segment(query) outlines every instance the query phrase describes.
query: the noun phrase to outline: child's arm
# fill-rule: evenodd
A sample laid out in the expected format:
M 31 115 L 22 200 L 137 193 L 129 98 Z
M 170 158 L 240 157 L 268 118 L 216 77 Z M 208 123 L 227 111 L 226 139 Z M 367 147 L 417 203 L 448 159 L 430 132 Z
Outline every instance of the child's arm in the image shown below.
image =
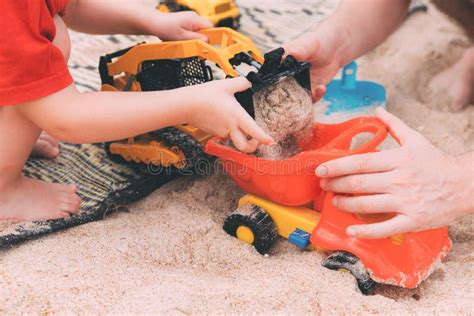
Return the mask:
M 97 92 L 81 93 L 77 91 L 73 85 L 57 93 L 41 99 L 20 105 L 22 111 L 31 121 L 54 137 L 66 141 L 74 143 L 92 143 L 122 139 L 165 127 L 179 124 L 190 123 L 203 130 L 222 137 L 231 137 L 234 143 L 239 150 L 247 152 L 255 151 L 259 143 L 269 144 L 273 141 L 252 119 L 235 99 L 234 94 L 250 87 L 250 83 L 244 78 L 235 78 L 216 81 L 204 84 L 167 91 L 134 93 L 135 92 Z M 246 136 L 252 137 L 250 141 Z
M 318 100 L 325 92 L 325 86 L 337 73 L 340 68 L 374 48 L 390 35 L 399 25 L 403 20 L 406 14 L 410 0 L 344 0 L 334 14 L 295 40 L 285 45 L 286 52 L 300 60 L 307 61 L 312 64 L 312 75 L 313 97 Z
M 163 13 L 159 12 L 151 6 L 135 1 L 115 1 L 71 0 L 68 5 L 64 19 L 68 27 L 81 32 L 95 34 L 126 34 L 155 35 L 164 40 L 176 40 L 198 38 L 206 39 L 204 35 L 194 32 L 198 30 L 213 27 L 212 23 L 193 12 L 167 13 Z

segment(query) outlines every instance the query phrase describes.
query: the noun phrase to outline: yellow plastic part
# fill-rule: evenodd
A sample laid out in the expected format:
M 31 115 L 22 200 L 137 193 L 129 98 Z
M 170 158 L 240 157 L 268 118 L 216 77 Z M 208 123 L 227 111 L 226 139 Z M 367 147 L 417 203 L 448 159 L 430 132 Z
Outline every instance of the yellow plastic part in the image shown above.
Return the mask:
M 240 14 L 238 8 L 232 0 L 178 0 L 174 1 L 177 5 L 186 7 L 196 12 L 196 13 L 212 22 L 214 25 L 218 25 L 221 21 L 229 19 L 237 19 Z M 170 12 L 169 8 L 164 2 L 158 5 L 158 10 L 165 13 Z
M 311 233 L 319 222 L 321 214 L 308 207 L 290 207 L 277 204 L 253 195 L 247 194 L 239 200 L 239 207 L 240 207 L 246 204 L 252 204 L 261 207 L 273 220 L 277 228 L 278 235 L 287 239 L 291 233 L 297 228 L 306 232 Z
M 251 229 L 246 226 L 239 226 L 237 229 L 236 234 L 237 238 L 251 245 L 253 244 L 255 237 Z
M 115 61 L 107 64 L 110 76 L 116 76 L 125 72 L 126 75 L 137 75 L 140 71 L 141 62 L 148 60 L 167 59 L 178 59 L 196 57 L 216 63 L 223 70 L 225 74 L 234 77 L 238 77 L 238 73 L 234 69 L 229 60 L 238 54 L 243 52 L 247 53 L 256 61 L 260 63 L 264 62 L 263 56 L 250 39 L 235 31 L 229 28 L 213 28 L 199 31 L 208 37 L 208 43 L 198 39 L 191 40 L 142 44 L 133 48 Z
M 188 124 L 184 124 L 186 125 L 181 125 L 175 126 L 176 128 L 189 135 L 199 142 L 200 144 L 204 146 L 207 142 L 208 140 L 212 138 L 212 135 L 205 132 L 192 125 Z
M 182 168 L 185 160 L 184 155 L 180 152 L 178 148 L 171 148 L 157 141 L 153 140 L 130 139 L 126 141 L 115 142 L 110 145 L 110 151 L 112 154 L 119 155 L 129 162 L 144 163 L 146 164 L 161 165 L 165 167 L 174 166 L 177 168 Z

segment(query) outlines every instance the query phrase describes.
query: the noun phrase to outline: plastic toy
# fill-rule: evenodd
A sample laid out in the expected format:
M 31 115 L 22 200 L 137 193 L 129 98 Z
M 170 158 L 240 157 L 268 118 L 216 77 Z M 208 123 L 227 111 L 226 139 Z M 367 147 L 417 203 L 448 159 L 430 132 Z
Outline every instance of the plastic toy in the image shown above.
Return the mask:
M 254 246 L 259 253 L 266 254 L 280 235 L 301 248 L 317 249 L 330 254 L 323 264 L 329 269 L 350 271 L 357 280 L 359 289 L 365 294 L 370 294 L 378 283 L 390 284 L 409 288 L 417 287 L 429 275 L 434 264 L 444 258 L 450 250 L 451 245 L 446 228 L 414 233 L 409 233 L 376 240 L 362 240 L 348 237 L 345 232 L 346 227 L 354 224 L 381 221 L 388 216 L 381 214 L 358 216 L 338 210 L 332 204 L 332 193 L 322 191 L 314 171 L 319 164 L 339 157 L 372 151 L 385 139 L 387 129 L 375 118 L 357 118 L 341 124 L 333 125 L 315 124 L 312 141 L 301 145 L 303 152 L 287 160 L 277 161 L 264 160 L 238 152 L 227 146 L 222 145 L 219 139 L 211 139 L 206 146 L 206 152 L 220 158 L 226 171 L 243 190 L 250 193 L 242 198 L 236 211 L 225 219 L 224 228 L 227 233 Z M 361 133 L 374 133 L 374 138 L 357 149 L 349 149 L 353 137 Z
M 264 58 L 252 42 L 241 34 L 229 28 L 215 28 L 201 31 L 210 39 L 208 43 L 199 40 L 195 40 L 141 44 L 101 57 L 99 68 L 103 91 L 150 91 L 165 90 L 202 83 L 213 80 L 213 74 L 207 62 L 217 65 L 227 77 L 238 77 L 239 73 L 236 67 L 244 63 L 254 67 L 261 68 Z M 116 161 L 134 164 L 139 166 L 151 165 L 155 168 L 160 167 L 179 169 L 189 169 L 200 159 L 205 157 L 202 148 L 211 136 L 190 125 L 180 125 L 119 141 L 106 143 L 105 148 L 109 156 Z M 246 93 L 241 93 L 239 97 L 248 101 L 242 101 L 248 111 L 252 113 L 252 101 Z
M 236 29 L 240 26 L 240 15 L 239 10 L 234 1 L 230 0 L 162 0 L 158 6 L 158 9 L 163 12 L 194 11 L 201 16 L 206 18 L 212 22 L 216 27 L 230 27 Z
M 341 79 L 332 80 L 327 87 L 327 92 L 323 98 L 328 103 L 328 107 L 325 114 L 330 114 L 336 112 L 349 112 L 371 106 L 381 106 L 386 107 L 386 95 L 385 88 L 381 85 L 374 82 L 366 81 L 359 81 L 356 79 L 357 71 L 357 64 L 353 62 L 343 68 L 342 71 Z
M 238 207 L 225 221 L 224 230 L 229 234 L 245 242 L 253 245 L 259 253 L 266 254 L 280 236 L 301 248 L 316 249 L 329 254 L 323 265 L 329 269 L 350 271 L 356 279 L 360 290 L 363 294 L 371 294 L 378 283 L 390 284 L 413 289 L 429 276 L 435 263 L 443 259 L 452 247 L 447 228 L 398 235 L 376 240 L 366 240 L 351 238 L 345 232 L 347 227 L 354 224 L 378 222 L 393 216 L 389 214 L 357 215 L 340 211 L 332 205 L 333 193 L 322 191 L 319 185 L 319 179 L 315 174 L 316 167 L 326 161 L 340 157 L 374 151 L 379 144 L 386 138 L 387 131 L 384 125 L 376 119 L 367 117 L 355 119 L 336 125 L 316 124 L 313 129 L 313 137 L 304 143 L 298 144 L 303 152 L 287 160 L 266 160 L 245 154 L 225 145 L 217 138 L 212 139 L 205 145 L 205 151 L 221 160 L 225 170 L 242 189 L 249 193 L 240 199 Z M 353 138 L 362 133 L 372 133 L 374 138 L 354 150 L 350 148 Z

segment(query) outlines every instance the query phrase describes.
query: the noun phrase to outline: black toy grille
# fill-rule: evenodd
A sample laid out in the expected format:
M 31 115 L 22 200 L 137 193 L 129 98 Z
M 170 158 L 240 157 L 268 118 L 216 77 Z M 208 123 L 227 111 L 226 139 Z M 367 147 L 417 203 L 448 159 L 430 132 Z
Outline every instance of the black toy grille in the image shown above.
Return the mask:
M 143 62 L 141 71 L 137 77 L 143 91 L 154 91 L 167 90 L 204 83 L 213 80 L 210 69 L 205 64 L 205 62 L 196 57 L 193 57 L 179 60 L 173 59 L 147 61 Z

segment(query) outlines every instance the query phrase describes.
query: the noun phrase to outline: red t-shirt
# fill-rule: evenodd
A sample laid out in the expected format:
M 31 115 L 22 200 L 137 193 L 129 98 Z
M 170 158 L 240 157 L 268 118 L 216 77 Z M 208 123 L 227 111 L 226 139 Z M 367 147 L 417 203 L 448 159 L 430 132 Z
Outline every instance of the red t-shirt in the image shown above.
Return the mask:
M 72 78 L 68 70 L 66 62 L 60 49 L 52 43 L 56 35 L 56 28 L 53 20 L 54 16 L 64 13 L 68 0 L 0 0 L 0 106 L 12 105 L 37 99 L 47 96 L 63 89 L 73 82 Z

